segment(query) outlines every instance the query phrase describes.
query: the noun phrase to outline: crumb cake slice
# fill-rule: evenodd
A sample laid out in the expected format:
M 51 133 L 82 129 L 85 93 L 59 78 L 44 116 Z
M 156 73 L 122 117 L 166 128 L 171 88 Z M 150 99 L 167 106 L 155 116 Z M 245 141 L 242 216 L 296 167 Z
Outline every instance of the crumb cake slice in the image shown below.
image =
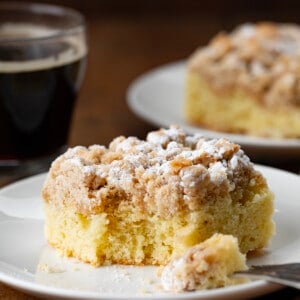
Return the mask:
M 274 224 L 272 220 L 273 208 L 273 196 L 263 175 L 257 171 L 239 146 L 224 139 L 214 139 L 208 140 L 198 135 L 188 136 L 176 125 L 166 129 L 150 132 L 145 141 L 134 137 L 118 137 L 111 142 L 108 148 L 98 145 L 87 147 L 78 146 L 70 149 L 53 162 L 46 179 L 42 191 L 45 207 L 45 234 L 50 245 L 61 250 L 64 255 L 76 257 L 83 261 L 96 265 L 117 263 L 124 264 L 139 264 L 164 265 L 173 257 L 180 255 L 188 248 L 203 241 L 218 232 L 237 236 L 242 253 L 266 246 L 273 234 Z
M 246 270 L 248 269 L 246 262 L 246 255 L 240 252 L 237 239 L 231 235 L 215 234 L 213 236 L 201 243 L 194 246 L 189 249 L 181 256 L 170 261 L 163 269 L 160 274 L 162 286 L 165 291 L 172 292 L 177 292 L 199 290 L 223 287 L 240 283 L 245 280 L 231 276 L 234 272 Z
M 198 49 L 189 57 L 186 78 L 186 97 L 184 106 L 186 120 L 191 123 L 215 130 L 257 136 L 277 138 L 300 138 L 300 26 L 293 24 L 267 23 L 263 22 L 255 24 L 243 24 L 230 33 L 220 33 L 207 45 Z

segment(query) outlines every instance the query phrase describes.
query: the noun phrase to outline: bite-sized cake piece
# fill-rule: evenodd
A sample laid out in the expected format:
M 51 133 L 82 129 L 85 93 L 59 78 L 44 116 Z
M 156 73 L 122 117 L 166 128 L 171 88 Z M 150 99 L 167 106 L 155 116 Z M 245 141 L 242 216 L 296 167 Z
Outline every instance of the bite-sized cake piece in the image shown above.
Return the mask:
M 188 61 L 186 84 L 185 115 L 188 122 L 215 130 L 229 132 L 276 138 L 300 138 L 300 26 L 293 24 L 268 23 L 264 22 L 255 24 L 243 24 L 230 33 L 220 33 L 207 45 L 200 48 L 192 54 Z
M 241 280 L 230 276 L 235 272 L 242 271 L 247 269 L 246 260 L 246 256 L 240 252 L 237 239 L 231 235 L 215 234 L 213 236 L 203 242 L 188 249 L 181 257 L 171 260 L 163 269 L 160 274 L 162 286 L 165 291 L 174 292 L 190 291 L 197 290 L 217 288 L 239 283 Z
M 141 140 L 135 137 L 119 137 L 113 140 L 108 148 L 98 145 L 87 147 L 78 146 L 70 149 L 53 162 L 42 190 L 46 213 L 45 226 L 46 237 L 50 245 L 61 250 L 65 255 L 72 256 L 95 265 L 119 263 L 124 264 L 141 264 L 164 265 L 173 257 L 180 255 L 188 248 L 203 241 L 217 232 L 238 236 L 240 248 L 244 253 L 267 245 L 274 231 L 273 215 L 273 196 L 263 175 L 257 171 L 239 146 L 224 139 L 207 140 L 198 135 L 189 136 L 176 126 L 148 133 L 147 140 Z

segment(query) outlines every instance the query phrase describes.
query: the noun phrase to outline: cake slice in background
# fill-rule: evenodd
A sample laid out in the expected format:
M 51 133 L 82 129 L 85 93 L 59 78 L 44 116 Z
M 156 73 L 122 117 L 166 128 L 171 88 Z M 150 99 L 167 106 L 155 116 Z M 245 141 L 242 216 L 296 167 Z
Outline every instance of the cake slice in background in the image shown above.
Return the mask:
M 280 138 L 300 138 L 300 29 L 299 25 L 270 23 L 263 22 L 255 24 L 243 24 L 230 33 L 220 33 L 207 45 L 196 50 L 188 60 L 186 79 L 186 96 L 184 106 L 186 120 L 190 123 L 218 131 L 243 134 L 263 137 Z

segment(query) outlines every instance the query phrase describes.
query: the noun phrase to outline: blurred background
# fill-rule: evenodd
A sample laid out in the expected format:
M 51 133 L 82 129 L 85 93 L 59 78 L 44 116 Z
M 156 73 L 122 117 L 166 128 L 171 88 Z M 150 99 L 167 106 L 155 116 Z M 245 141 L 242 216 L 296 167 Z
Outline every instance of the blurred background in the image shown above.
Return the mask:
M 72 7 L 80 11 L 87 17 L 89 52 L 86 76 L 76 107 L 70 135 L 70 145 L 88 145 L 96 143 L 107 144 L 117 135 L 134 135 L 143 138 L 148 131 L 154 128 L 137 117 L 130 111 L 126 103 L 126 91 L 131 82 L 138 76 L 151 69 L 167 63 L 183 59 L 190 55 L 196 48 L 207 43 L 213 35 L 222 30 L 231 30 L 240 23 L 255 21 L 268 21 L 298 22 L 300 18 L 300 1 L 239 1 L 235 0 L 227 1 L 165 0 L 161 1 L 121 0 L 89 0 L 85 1 L 73 0 L 55 0 L 50 3 Z M 38 1 L 47 3 L 48 1 Z

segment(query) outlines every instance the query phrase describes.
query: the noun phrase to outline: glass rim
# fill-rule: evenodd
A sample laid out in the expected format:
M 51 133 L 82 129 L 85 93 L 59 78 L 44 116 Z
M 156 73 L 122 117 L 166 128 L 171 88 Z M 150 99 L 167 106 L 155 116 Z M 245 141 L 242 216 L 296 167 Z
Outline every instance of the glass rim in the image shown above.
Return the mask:
M 28 2 L 8 1 L 0 2 L 0 12 L 5 11 L 14 10 L 26 13 L 26 12 L 38 15 L 41 14 L 45 14 L 51 16 L 63 17 L 64 16 L 72 16 L 76 22 L 71 26 L 63 29 L 59 28 L 53 32 L 43 35 L 36 37 L 28 37 L 0 38 L 0 43 L 32 42 L 37 41 L 41 41 L 45 40 L 54 39 L 67 36 L 80 32 L 84 31 L 86 27 L 86 21 L 84 16 L 82 13 L 75 9 L 61 5 L 50 4 L 42 3 Z M 26 23 L 35 25 L 35 23 L 26 21 Z M 0 26 L 5 23 L 0 21 Z

